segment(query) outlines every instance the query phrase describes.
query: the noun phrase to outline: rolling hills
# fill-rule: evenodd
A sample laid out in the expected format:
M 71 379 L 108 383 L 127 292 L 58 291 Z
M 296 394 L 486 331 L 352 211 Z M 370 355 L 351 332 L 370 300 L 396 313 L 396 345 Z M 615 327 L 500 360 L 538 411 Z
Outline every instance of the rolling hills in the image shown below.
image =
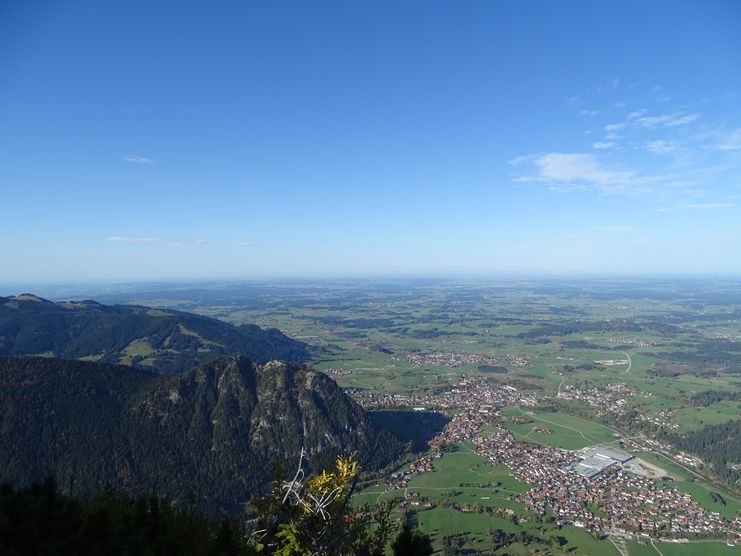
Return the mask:
M 236 326 L 214 319 L 190 313 L 130 305 L 103 305 L 94 301 L 65 302 L 55 303 L 31 294 L 23 294 L 15 297 L 0 297 L 0 356 L 38 356 L 91 361 L 132 366 L 164 374 L 178 373 L 221 356 L 238 354 L 260 363 L 274 359 L 301 362 L 309 358 L 306 344 L 287 337 L 277 329 L 265 329 L 249 324 Z

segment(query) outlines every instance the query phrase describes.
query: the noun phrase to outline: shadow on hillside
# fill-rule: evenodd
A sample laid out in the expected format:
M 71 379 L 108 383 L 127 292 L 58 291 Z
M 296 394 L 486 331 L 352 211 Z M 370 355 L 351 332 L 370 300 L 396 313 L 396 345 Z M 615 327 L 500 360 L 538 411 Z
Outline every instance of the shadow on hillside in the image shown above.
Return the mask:
M 407 443 L 411 442 L 412 449 L 417 452 L 427 449 L 427 442 L 439 433 L 451 419 L 440 412 L 427 411 L 381 410 L 379 411 L 372 411 L 368 413 L 372 421 L 379 427 L 389 431 L 393 434 L 402 442 Z

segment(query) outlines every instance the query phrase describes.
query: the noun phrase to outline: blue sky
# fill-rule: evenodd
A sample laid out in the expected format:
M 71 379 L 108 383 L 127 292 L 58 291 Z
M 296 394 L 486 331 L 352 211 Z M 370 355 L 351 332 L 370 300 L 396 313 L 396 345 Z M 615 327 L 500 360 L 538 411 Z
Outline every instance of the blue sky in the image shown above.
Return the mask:
M 741 4 L 733 2 L 178 2 L 5 2 L 0 5 L 0 256 L 3 282 L 271 277 L 276 276 L 683 274 L 741 275 Z

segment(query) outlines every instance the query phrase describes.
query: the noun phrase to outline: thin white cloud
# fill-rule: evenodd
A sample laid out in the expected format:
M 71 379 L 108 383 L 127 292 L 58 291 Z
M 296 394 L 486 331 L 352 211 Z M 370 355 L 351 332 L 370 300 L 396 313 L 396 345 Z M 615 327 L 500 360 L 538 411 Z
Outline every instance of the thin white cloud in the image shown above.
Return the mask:
M 197 239 L 195 240 L 173 241 L 168 244 L 169 246 L 178 247 L 186 247 L 198 245 L 203 245 L 207 243 L 207 240 L 201 239 Z
M 729 199 L 722 191 L 738 180 L 733 176 L 741 166 L 741 129 L 736 122 L 727 122 L 725 129 L 705 119 L 696 107 L 674 105 L 673 99 L 661 109 L 654 104 L 613 102 L 604 106 L 594 103 L 595 90 L 589 90 L 581 99 L 572 98 L 570 104 L 577 104 L 571 112 L 573 117 L 594 117 L 581 133 L 583 147 L 570 152 L 544 150 L 538 153 L 510 159 L 512 181 L 539 183 L 546 189 L 554 191 L 593 191 L 605 195 L 625 194 L 641 196 L 644 200 L 653 199 L 652 208 L 660 211 L 683 210 L 707 210 L 727 208 Z M 670 96 L 658 86 L 643 99 L 650 101 L 661 95 Z M 651 83 L 639 83 L 640 87 L 649 91 Z M 605 80 L 602 85 L 608 90 L 611 81 Z
M 522 155 L 514 158 L 509 161 L 509 165 L 518 166 L 531 161 L 538 156 L 536 155 Z
M 659 140 L 649 141 L 645 144 L 645 150 L 652 153 L 657 154 L 665 155 L 670 154 L 678 150 L 678 146 L 675 141 L 660 139 Z
M 697 120 L 701 116 L 697 113 L 689 114 L 685 114 L 681 112 L 660 115 L 656 116 L 646 116 L 635 119 L 635 123 L 644 127 L 652 127 L 661 126 L 672 127 L 689 124 Z
M 592 144 L 593 148 L 602 150 L 614 148 L 617 144 L 618 143 L 612 142 L 596 142 Z
M 654 212 L 671 212 L 677 210 L 713 210 L 733 207 L 734 203 L 693 203 L 691 204 L 687 204 L 670 207 L 663 207 L 655 209 Z
M 647 183 L 647 179 L 639 176 L 634 170 L 617 170 L 604 167 L 594 155 L 579 153 L 562 153 L 554 152 L 530 157 L 534 174 L 521 176 L 514 179 L 519 182 L 534 181 L 548 183 L 553 190 L 594 189 L 606 194 L 638 189 Z
M 252 247 L 256 245 L 254 242 L 246 241 L 238 241 L 233 244 L 237 246 L 248 247 Z
M 683 205 L 682 208 L 689 209 L 694 209 L 707 210 L 727 208 L 734 206 L 732 203 L 698 203 L 692 204 Z
M 716 150 L 741 150 L 741 128 L 738 128 L 726 135 L 714 146 Z
M 133 163 L 138 164 L 154 164 L 154 161 L 148 158 L 138 156 L 130 155 L 122 155 L 121 157 L 124 161 Z
M 696 113 L 688 114 L 681 116 L 666 123 L 666 126 L 670 127 L 684 125 L 694 122 L 700 118 L 700 114 Z
M 158 238 L 142 237 L 115 236 L 114 236 L 104 238 L 108 241 L 122 242 L 141 243 L 155 243 L 162 241 Z

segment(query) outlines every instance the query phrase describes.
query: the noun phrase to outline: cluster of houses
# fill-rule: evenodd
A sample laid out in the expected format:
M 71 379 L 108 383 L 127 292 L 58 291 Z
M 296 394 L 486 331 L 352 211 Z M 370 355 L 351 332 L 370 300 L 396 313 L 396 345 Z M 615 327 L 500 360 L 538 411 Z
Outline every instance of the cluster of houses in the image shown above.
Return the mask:
M 711 512 L 700 506 L 692 496 L 675 488 L 626 471 L 622 466 L 633 459 L 633 455 L 608 446 L 596 446 L 577 451 L 569 451 L 547 446 L 519 443 L 508 429 L 498 427 L 488 433 L 476 437 L 477 451 L 494 465 L 503 464 L 512 470 L 513 476 L 521 482 L 535 485 L 520 497 L 526 508 L 544 516 L 551 510 L 558 524 L 571 524 L 595 531 L 615 529 L 673 538 L 691 535 L 704 536 L 725 536 L 730 539 L 741 538 L 741 520 L 729 521 L 716 512 Z
M 506 354 L 504 360 L 507 365 L 513 367 L 523 367 L 527 366 L 530 362 L 530 358 L 528 356 L 515 354 Z
M 428 442 L 431 447 L 439 450 L 443 450 L 448 446 L 462 442 L 474 441 L 478 430 L 486 421 L 482 414 L 471 410 L 463 410 L 453 416 L 451 420 L 441 432 Z
M 597 416 L 611 415 L 617 417 L 622 416 L 632 408 L 631 399 L 638 396 L 648 398 L 654 395 L 649 392 L 639 393 L 634 387 L 621 383 L 616 383 L 605 386 L 601 385 L 588 387 L 575 385 L 565 385 L 558 391 L 557 398 L 571 400 L 577 400 L 594 408 Z M 655 427 L 676 430 L 679 426 L 673 421 L 671 410 L 662 410 L 653 415 L 642 412 L 635 417 L 640 421 L 651 424 Z
M 417 367 L 438 367 L 457 368 L 467 364 L 480 365 L 489 365 L 504 364 L 511 367 L 524 367 L 530 363 L 530 358 L 524 355 L 514 354 L 506 354 L 501 358 L 496 358 L 492 356 L 476 353 L 450 352 L 435 352 L 425 353 L 413 351 L 395 355 L 394 359 L 401 360 Z
M 480 377 L 462 377 L 455 381 L 449 389 L 441 393 L 419 394 L 391 394 L 360 391 L 355 393 L 354 398 L 366 409 L 419 409 L 446 411 L 452 409 L 466 409 L 478 414 L 485 415 L 494 414 L 494 408 L 508 406 L 536 406 L 539 400 L 536 394 L 522 391 L 508 385 L 494 387 L 488 381 Z
M 624 338 L 609 338 L 607 341 L 612 344 L 616 345 L 620 345 L 636 347 L 646 347 L 656 345 L 655 341 L 634 337 L 626 337 Z
M 653 415 L 648 415 L 643 413 L 639 414 L 638 419 L 651 424 L 658 428 L 663 428 L 673 430 L 679 430 L 679 424 L 675 422 L 672 410 L 664 409 Z
M 329 368 L 322 371 L 326 374 L 332 378 L 332 379 L 337 380 L 342 378 L 346 378 L 357 374 L 357 370 L 353 369 L 343 368 Z
M 622 415 L 628 410 L 628 399 L 635 397 L 638 393 L 636 389 L 623 383 L 610 384 L 606 387 L 602 385 L 588 387 L 573 385 L 564 385 L 558 392 L 557 397 L 561 399 L 572 400 L 577 400 L 594 408 L 597 415 L 601 416 L 609 414 L 616 415 Z
M 434 352 L 430 353 L 412 352 L 407 352 L 394 357 L 417 367 L 427 367 L 432 366 L 454 368 L 460 367 L 467 364 L 474 364 L 478 365 L 485 364 L 494 364 L 498 361 L 494 358 L 486 355 L 473 353 L 447 352 Z
M 414 458 L 408 468 L 391 474 L 390 480 L 387 486 L 389 491 L 398 490 L 407 488 L 410 479 L 415 476 L 424 473 L 434 471 L 433 459 L 441 459 L 442 455 L 440 452 L 431 452 L 425 455 Z
M 494 465 L 506 465 L 518 481 L 533 486 L 517 498 L 528 509 L 544 517 L 552 515 L 558 524 L 572 524 L 593 531 L 622 531 L 628 534 L 677 539 L 689 537 L 724 537 L 730 542 L 741 542 L 741 517 L 731 521 L 700 506 L 692 496 L 664 482 L 658 482 L 630 471 L 633 455 L 626 451 L 605 445 L 571 451 L 538 444 L 519 442 L 511 432 L 502 426 L 498 408 L 509 406 L 534 407 L 541 401 L 538 395 L 521 391 L 509 385 L 493 385 L 481 377 L 461 377 L 444 392 L 426 395 L 391 395 L 360 398 L 365 407 L 400 407 L 444 411 L 456 409 L 449 423 L 429 444 L 435 449 L 429 454 L 416 458 L 408 469 L 392 475 L 389 489 L 405 489 L 413 476 L 434 470 L 434 459 L 444 457 L 446 447 L 463 442 L 474 443 L 477 452 Z M 561 398 L 579 400 L 593 406 L 598 412 L 623 412 L 629 398 L 638 395 L 635 389 L 623 383 L 599 388 L 563 387 L 560 393 Z M 625 441 L 628 449 L 654 449 L 661 447 L 656 440 L 641 437 Z

